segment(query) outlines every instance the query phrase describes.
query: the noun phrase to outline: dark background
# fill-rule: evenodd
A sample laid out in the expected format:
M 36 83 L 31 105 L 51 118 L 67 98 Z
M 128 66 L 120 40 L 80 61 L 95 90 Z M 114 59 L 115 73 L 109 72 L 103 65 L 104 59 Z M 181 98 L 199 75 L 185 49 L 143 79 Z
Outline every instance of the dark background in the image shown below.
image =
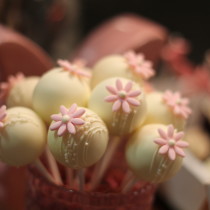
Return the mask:
M 115 0 L 108 0 L 104 1 L 98 0 L 83 0 L 83 10 L 82 17 L 84 25 L 84 34 L 88 33 L 94 27 L 104 20 L 117 14 L 123 13 L 132 12 L 139 15 L 144 16 L 159 23 L 168 28 L 171 33 L 176 33 L 180 34 L 186 38 L 190 41 L 192 47 L 192 51 L 190 57 L 194 62 L 198 63 L 202 61 L 205 51 L 210 48 L 210 1 L 192 1 L 188 2 L 183 0 L 182 2 L 176 1 L 170 1 L 165 2 L 156 0 L 157 1 L 147 0 L 129 0 L 125 1 Z
M 190 59 L 196 63 L 202 62 L 204 54 L 210 47 L 210 0 L 206 1 L 165 1 L 167 2 L 156 0 L 14 0 L 0 0 L 0 22 L 22 33 L 33 40 L 40 45 L 54 58 L 61 54 L 62 56 L 72 52 L 91 30 L 99 25 L 105 20 L 117 15 L 125 13 L 132 13 L 146 17 L 163 25 L 172 33 L 179 33 L 191 42 L 192 48 Z M 64 49 L 66 45 L 69 49 Z

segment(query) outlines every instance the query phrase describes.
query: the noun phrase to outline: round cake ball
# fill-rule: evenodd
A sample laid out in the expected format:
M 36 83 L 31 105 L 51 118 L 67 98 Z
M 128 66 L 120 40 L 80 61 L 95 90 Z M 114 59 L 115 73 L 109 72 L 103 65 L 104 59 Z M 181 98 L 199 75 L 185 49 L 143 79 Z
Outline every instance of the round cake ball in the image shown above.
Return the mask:
M 91 81 L 91 86 L 94 87 L 99 83 L 104 80 L 113 77 L 124 77 L 135 81 L 138 83 L 142 83 L 144 79 L 145 80 L 150 78 L 150 77 L 154 75 L 154 71 L 152 68 L 152 64 L 150 61 L 146 61 L 144 58 L 143 54 L 135 54 L 135 53 L 131 51 L 129 52 L 128 52 L 123 55 L 110 55 L 103 58 L 97 62 L 93 68 L 93 73 Z
M 88 98 L 89 98 L 90 90 L 89 86 L 85 78 L 89 76 L 88 72 L 81 71 L 66 61 L 60 63 L 61 68 L 56 68 L 44 74 L 41 78 L 34 91 L 33 100 L 33 104 L 34 110 L 48 123 L 52 122 L 51 121 L 50 117 L 53 113 L 57 113 L 61 104 L 68 107 L 75 103 L 81 106 L 86 106 Z
M 167 91 L 164 93 L 154 91 L 146 95 L 147 109 L 147 115 L 144 124 L 159 123 L 168 125 L 169 124 L 173 124 L 178 130 L 182 130 L 184 128 L 186 121 L 189 116 L 191 112 L 191 110 L 188 106 L 189 101 L 185 98 L 181 98 L 181 97 L 180 93 L 176 92 L 174 93 L 170 91 Z
M 183 132 L 178 132 L 178 134 L 172 125 L 167 126 L 160 124 L 151 124 L 142 127 L 142 128 L 132 135 L 126 147 L 126 159 L 128 164 L 130 168 L 138 179 L 154 183 L 164 182 L 176 174 L 179 170 L 182 164 L 182 160 L 185 155 L 183 149 L 188 146 L 187 142 L 181 140 L 184 134 Z
M 53 120 L 54 120 L 51 124 L 48 133 L 48 143 L 50 150 L 57 161 L 66 166 L 75 169 L 79 169 L 91 166 L 99 160 L 103 155 L 106 149 L 108 142 L 108 131 L 105 125 L 101 119 L 95 113 L 88 109 L 84 108 L 79 108 L 75 103 L 68 109 L 62 105 L 60 108 L 60 114 L 51 115 Z
M 9 107 L 20 106 L 31 108 L 33 107 L 32 102 L 32 98 L 34 89 L 37 84 L 39 80 L 39 77 L 28 77 L 19 82 L 11 89 L 9 93 L 6 101 L 6 105 Z
M 8 81 L 4 83 L 4 82 L 0 84 L 1 94 L 0 99 L 6 103 L 7 107 L 22 106 L 30 108 L 32 108 L 32 97 L 34 89 L 37 84 L 39 80 L 39 77 L 34 76 L 28 77 L 24 77 L 24 75 L 20 73 L 15 76 L 9 76 Z
M 92 92 L 89 100 L 88 107 L 99 115 L 106 124 L 109 130 L 110 134 L 119 136 L 130 133 L 136 129 L 141 125 L 145 118 L 146 113 L 146 109 L 145 96 L 143 90 L 139 85 L 132 81 L 124 78 L 111 78 L 106 80 L 105 80 L 100 83 L 94 88 Z
M 14 166 L 23 166 L 33 162 L 40 156 L 44 149 L 46 144 L 46 128 L 42 120 L 38 117 L 36 113 L 31 110 L 27 108 L 21 107 L 15 107 L 7 109 L 6 111 L 4 106 L 0 111 L 0 121 L 2 122 L 2 126 L 0 126 L 0 159 L 9 165 Z M 5 117 L 1 120 L 1 116 Z

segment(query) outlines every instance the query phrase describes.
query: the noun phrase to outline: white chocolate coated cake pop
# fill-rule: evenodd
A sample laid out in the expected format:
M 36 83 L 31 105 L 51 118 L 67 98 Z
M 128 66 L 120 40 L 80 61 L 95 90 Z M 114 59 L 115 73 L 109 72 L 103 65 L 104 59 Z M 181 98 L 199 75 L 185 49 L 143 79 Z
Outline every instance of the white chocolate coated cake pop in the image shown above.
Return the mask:
M 89 72 L 78 69 L 77 66 L 72 64 L 67 61 L 59 60 L 60 68 L 56 68 L 44 74 L 41 78 L 35 89 L 33 97 L 33 104 L 34 110 L 48 123 L 52 122 L 51 121 L 50 117 L 53 113 L 57 113 L 61 104 L 68 107 L 75 103 L 81 106 L 86 106 L 88 98 L 89 98 L 90 90 L 89 86 L 85 78 L 90 76 Z
M 9 76 L 8 81 L 9 82 L 4 82 L 0 84 L 1 94 L 0 98 L 4 101 L 7 106 L 7 107 L 22 106 L 30 108 L 32 108 L 32 97 L 34 89 L 39 80 L 39 77 L 34 76 L 28 77 L 24 77 L 24 75 L 20 73 L 15 76 Z
M 132 81 L 127 79 L 118 77 L 119 78 L 110 78 L 101 82 L 94 88 L 92 92 L 89 100 L 88 107 L 99 115 L 106 124 L 109 130 L 110 134 L 119 136 L 130 133 L 136 129 L 141 125 L 145 118 L 146 113 L 146 109 L 145 96 L 143 90 L 139 85 Z
M 110 55 L 103 58 L 98 61 L 93 68 L 93 73 L 91 81 L 91 87 L 95 87 L 97 84 L 106 79 L 113 77 L 122 77 L 136 81 L 138 83 L 142 83 L 143 81 L 148 79 L 154 75 L 154 71 L 152 68 L 152 64 L 151 62 L 144 59 L 144 55 L 142 54 L 137 54 L 132 51 L 130 51 L 122 55 Z
M 75 169 L 79 169 L 83 168 L 88 167 L 97 162 L 103 155 L 106 149 L 108 142 L 108 131 L 105 125 L 101 119 L 95 113 L 88 109 L 84 108 L 77 107 L 75 103 L 68 109 L 62 105 L 60 108 L 60 113 L 51 116 L 54 121 L 51 124 L 48 133 L 48 143 L 50 150 L 57 161 L 66 166 Z
M 146 95 L 147 109 L 147 115 L 144 124 L 159 123 L 168 125 L 169 124 L 173 124 L 178 130 L 182 130 L 184 128 L 187 119 L 191 113 L 191 109 L 187 106 L 189 102 L 187 98 L 182 98 L 180 93 L 176 92 L 174 93 L 168 90 L 164 93 L 158 92 L 152 92 Z
M 46 144 L 46 128 L 42 120 L 38 116 L 35 112 L 27 108 L 21 107 L 17 107 L 9 108 L 7 111 L 3 105 L 0 111 L 0 119 L 1 123 L 0 130 L 0 160 L 12 166 L 23 166 L 30 163 L 34 162 L 40 156 L 44 149 Z M 1 116 L 5 116 L 2 118 L 1 120 Z
M 134 174 L 139 180 L 146 181 L 154 183 L 158 183 L 163 182 L 167 180 L 176 174 L 179 170 L 182 164 L 182 160 L 185 155 L 183 149 L 189 145 L 186 141 L 181 141 L 184 134 L 183 132 L 176 132 L 172 124 L 168 126 L 160 124 L 150 124 L 143 127 L 133 134 L 126 147 L 126 159 L 128 164 L 130 168 Z

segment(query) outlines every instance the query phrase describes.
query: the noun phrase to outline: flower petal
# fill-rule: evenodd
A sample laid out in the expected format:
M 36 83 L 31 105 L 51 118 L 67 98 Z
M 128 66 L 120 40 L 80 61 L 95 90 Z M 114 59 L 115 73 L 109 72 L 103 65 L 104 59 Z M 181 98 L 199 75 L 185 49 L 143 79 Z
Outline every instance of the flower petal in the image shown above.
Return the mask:
M 72 120 L 71 118 L 71 123 L 77 125 L 82 125 L 86 122 L 82 119 L 78 118 L 73 118 Z
M 68 110 L 65 106 L 61 105 L 60 107 L 60 111 L 62 115 L 64 115 L 68 113 Z
M 62 125 L 62 121 L 59 121 L 52 123 L 49 128 L 51 129 L 49 130 L 56 130 Z
M 74 134 L 76 133 L 76 129 L 74 125 L 70 122 L 67 124 L 67 126 L 69 133 Z
M 173 125 L 169 125 L 168 128 L 167 133 L 169 138 L 173 138 L 174 133 L 174 129 Z
M 2 122 L 0 122 L 0 128 L 4 127 L 4 123 Z
M 125 113 L 130 113 L 131 110 L 129 105 L 127 101 L 125 99 L 122 103 L 122 108 Z
M 181 103 L 182 101 L 182 104 L 186 106 L 187 105 L 189 104 L 189 99 L 187 98 L 182 98 Z
M 2 91 L 5 90 L 9 89 L 9 84 L 5 82 L 3 82 L 0 84 L 0 88 Z
M 68 112 L 70 113 L 68 114 L 71 114 L 75 112 L 77 108 L 77 104 L 75 103 L 70 106 L 72 107 L 70 107 Z
M 116 82 L 117 91 L 118 89 L 119 91 L 122 90 L 123 87 L 122 84 L 121 80 L 117 79 Z
M 139 106 L 140 104 L 141 103 L 137 100 L 133 98 L 129 98 L 129 97 L 126 99 L 128 103 L 134 106 Z
M 117 94 L 117 90 L 115 88 L 111 86 L 106 86 L 106 89 L 112 94 L 116 95 Z
M 131 89 L 133 85 L 131 81 L 129 81 L 126 85 L 124 89 L 126 92 L 129 92 Z
M 0 120 L 2 120 L 7 116 L 6 112 L 4 112 L 0 114 Z
M 117 100 L 118 98 L 118 96 L 116 95 L 108 95 L 110 96 L 106 96 L 105 99 L 106 102 L 113 102 Z
M 167 141 L 166 140 L 161 138 L 158 138 L 154 140 L 155 143 L 162 146 L 163 145 L 167 144 Z
M 176 98 L 179 102 L 181 98 L 181 96 L 180 92 L 176 91 L 176 93 L 175 91 L 173 95 L 175 99 Z
M 188 142 L 179 140 L 178 142 L 177 140 L 176 146 L 183 148 L 185 148 L 189 146 L 189 143 Z
M 132 97 L 136 97 L 140 95 L 141 93 L 141 91 L 139 90 L 134 90 L 136 91 L 132 91 L 127 94 L 127 96 Z
M 161 137 L 166 140 L 168 139 L 168 137 L 166 133 L 165 133 L 163 129 L 158 129 L 158 132 L 160 136 Z
M 160 146 L 159 153 L 162 154 L 166 154 L 167 153 L 169 149 L 169 145 L 167 143 L 165 146 L 164 144 L 161 148 Z
M 55 115 L 51 115 L 51 119 L 55 121 L 60 121 L 62 118 L 63 117 L 59 114 L 53 114 Z
M 58 130 L 57 134 L 58 136 L 62 136 L 66 131 L 66 124 L 62 124 Z
M 0 111 L 5 112 L 6 110 L 6 105 L 2 105 L 0 109 Z
M 175 134 L 174 137 L 175 141 L 178 141 L 183 138 L 184 134 L 184 132 L 179 132 Z
M 175 160 L 176 156 L 176 154 L 174 150 L 174 148 L 169 148 L 168 155 L 168 156 L 170 160 Z
M 112 107 L 112 111 L 114 111 L 114 112 L 120 109 L 121 105 L 121 101 L 120 100 L 116 100 L 118 101 L 115 101 Z
M 174 107 L 174 113 L 178 115 L 180 115 L 181 111 L 181 110 L 180 106 L 176 105 Z
M 87 71 L 81 70 L 77 70 L 76 73 L 81 76 L 88 77 L 86 78 L 91 78 L 91 73 Z
M 85 109 L 80 109 L 78 110 L 73 114 L 72 115 L 73 118 L 77 118 L 82 116 L 85 112 Z
M 175 145 L 174 149 L 177 154 L 182 157 L 185 157 L 185 153 L 184 153 L 183 149 L 180 148 L 176 146 Z

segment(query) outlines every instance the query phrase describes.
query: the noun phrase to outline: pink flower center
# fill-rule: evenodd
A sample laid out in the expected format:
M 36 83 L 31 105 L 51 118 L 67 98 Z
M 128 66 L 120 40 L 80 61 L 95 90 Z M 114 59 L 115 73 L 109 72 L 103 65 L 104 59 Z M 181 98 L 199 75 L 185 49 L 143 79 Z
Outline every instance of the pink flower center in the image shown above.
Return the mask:
M 67 115 L 63 115 L 65 116 L 62 116 L 62 121 L 63 123 L 67 123 L 70 119 L 71 118 Z
M 126 93 L 125 91 L 120 91 L 118 94 L 118 95 L 121 99 L 125 99 L 127 94 Z
M 168 145 L 172 147 L 173 146 L 175 145 L 175 140 L 171 139 L 168 141 Z

